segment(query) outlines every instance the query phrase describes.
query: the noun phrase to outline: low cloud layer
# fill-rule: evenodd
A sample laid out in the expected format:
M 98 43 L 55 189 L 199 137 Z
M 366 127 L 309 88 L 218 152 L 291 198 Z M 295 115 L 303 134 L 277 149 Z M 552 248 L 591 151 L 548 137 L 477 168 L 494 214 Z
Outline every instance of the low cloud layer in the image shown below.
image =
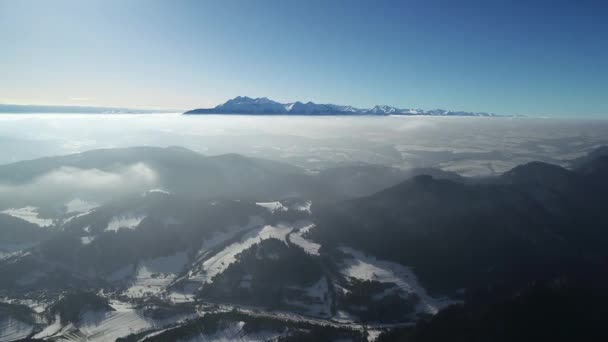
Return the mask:
M 466 175 L 487 176 L 529 161 L 537 160 L 566 166 L 569 160 L 583 156 L 595 147 L 608 144 L 608 120 L 573 120 L 514 118 L 438 117 L 340 117 L 186 116 L 167 114 L 125 115 L 51 115 L 16 115 L 4 114 L 0 119 L 0 164 L 54 155 L 61 155 L 102 148 L 142 146 L 182 146 L 207 155 L 234 153 L 282 161 L 312 170 L 344 164 L 363 162 L 405 168 L 435 167 L 460 172 Z
M 113 198 L 143 191 L 158 186 L 159 177 L 155 171 L 143 162 L 119 167 L 111 171 L 106 171 L 98 169 L 82 169 L 70 167 L 60 167 L 34 179 L 29 183 L 17 185 L 8 184 L 0 185 L 0 205 L 15 204 L 33 205 L 48 204 L 49 201 L 61 201 L 60 205 L 71 198 L 79 198 L 100 199 Z

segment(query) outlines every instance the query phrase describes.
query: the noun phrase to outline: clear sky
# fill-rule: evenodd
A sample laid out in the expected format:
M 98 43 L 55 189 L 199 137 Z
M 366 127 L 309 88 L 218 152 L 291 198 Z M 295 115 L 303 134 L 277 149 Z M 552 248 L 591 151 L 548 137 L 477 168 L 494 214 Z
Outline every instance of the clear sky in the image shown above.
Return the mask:
M 238 95 L 263 96 L 283 102 L 298 100 L 352 105 L 366 107 L 378 104 L 429 109 L 435 108 L 529 115 L 608 115 L 608 1 L 457 0 L 385 1 L 284 0 L 280 1 L 86 0 L 0 0 L 0 103 L 91 105 L 183 109 L 212 106 Z

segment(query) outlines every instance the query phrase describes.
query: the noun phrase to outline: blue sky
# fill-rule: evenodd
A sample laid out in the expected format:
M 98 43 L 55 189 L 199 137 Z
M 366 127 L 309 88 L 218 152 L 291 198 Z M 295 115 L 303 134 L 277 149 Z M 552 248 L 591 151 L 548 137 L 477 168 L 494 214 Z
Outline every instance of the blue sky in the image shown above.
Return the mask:
M 187 109 L 215 105 L 237 95 L 264 96 L 283 102 L 299 100 L 348 104 L 364 107 L 380 104 L 430 109 L 434 108 L 530 115 L 608 115 L 608 1 L 451 1 L 327 1 L 252 1 L 191 1 L 117 0 L 65 1 L 1 0 L 0 5 L 0 103 L 19 103 L 116 106 Z

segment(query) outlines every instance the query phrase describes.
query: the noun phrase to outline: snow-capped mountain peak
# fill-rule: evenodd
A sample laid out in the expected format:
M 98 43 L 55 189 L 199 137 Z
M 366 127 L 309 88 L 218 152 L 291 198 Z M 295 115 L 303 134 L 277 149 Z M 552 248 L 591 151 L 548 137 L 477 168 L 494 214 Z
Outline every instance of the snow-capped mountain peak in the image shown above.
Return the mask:
M 348 105 L 322 104 L 318 104 L 311 101 L 305 102 L 298 101 L 287 103 L 281 103 L 271 100 L 266 97 L 254 98 L 243 96 L 238 96 L 213 108 L 197 109 L 186 112 L 185 114 L 236 114 L 259 115 L 274 115 L 278 114 L 295 115 L 422 115 L 445 116 L 494 116 L 494 114 L 457 111 L 451 111 L 440 109 L 429 110 L 413 109 L 401 109 L 396 107 L 385 105 L 377 105 L 371 108 L 365 109 L 358 108 Z

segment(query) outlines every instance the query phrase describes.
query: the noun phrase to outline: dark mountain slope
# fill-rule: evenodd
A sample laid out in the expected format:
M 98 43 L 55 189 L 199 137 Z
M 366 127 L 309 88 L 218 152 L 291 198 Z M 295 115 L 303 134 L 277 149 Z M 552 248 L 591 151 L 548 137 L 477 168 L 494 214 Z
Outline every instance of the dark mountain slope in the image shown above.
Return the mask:
M 596 341 L 606 340 L 608 336 L 603 323 L 608 312 L 608 297 L 605 292 L 565 283 L 555 283 L 534 286 L 513 297 L 488 305 L 479 306 L 470 304 L 448 308 L 429 320 L 419 322 L 414 329 L 397 329 L 381 335 L 378 342 L 401 341 L 419 342 L 444 341 L 462 342 L 473 341 L 575 341 L 579 340 Z
M 314 237 L 327 248 L 341 244 L 350 245 L 376 256 L 411 266 L 431 290 L 450 294 L 463 287 L 471 291 L 483 289 L 492 296 L 518 288 L 522 284 L 539 279 L 554 277 L 581 267 L 602 263 L 608 255 L 608 218 L 601 200 L 605 195 L 595 184 L 604 184 L 606 175 L 596 173 L 592 176 L 542 163 L 530 163 L 516 168 L 502 176 L 480 184 L 474 184 L 435 179 L 429 176 L 418 176 L 371 196 L 346 202 L 318 213 L 318 229 L 313 232 Z

